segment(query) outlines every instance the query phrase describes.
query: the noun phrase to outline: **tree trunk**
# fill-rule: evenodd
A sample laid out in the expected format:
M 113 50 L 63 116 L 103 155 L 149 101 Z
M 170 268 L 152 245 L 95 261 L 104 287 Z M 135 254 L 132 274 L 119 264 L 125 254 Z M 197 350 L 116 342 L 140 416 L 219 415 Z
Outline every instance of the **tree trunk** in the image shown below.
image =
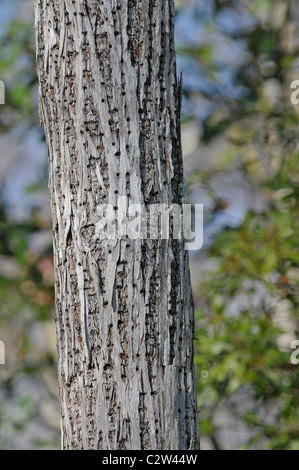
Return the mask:
M 41 107 L 49 153 L 49 181 L 53 220 L 57 337 L 58 347 L 62 437 L 63 449 L 153 449 L 198 449 L 198 422 L 193 360 L 194 319 L 188 257 L 183 241 L 174 239 L 102 239 L 98 229 L 98 206 L 108 203 L 117 206 L 119 196 L 126 196 L 129 204 L 143 203 L 148 215 L 151 204 L 183 204 L 183 178 L 180 136 L 180 112 L 181 90 L 177 80 L 174 35 L 175 12 L 173 0 L 35 0 L 38 74 L 39 78 Z

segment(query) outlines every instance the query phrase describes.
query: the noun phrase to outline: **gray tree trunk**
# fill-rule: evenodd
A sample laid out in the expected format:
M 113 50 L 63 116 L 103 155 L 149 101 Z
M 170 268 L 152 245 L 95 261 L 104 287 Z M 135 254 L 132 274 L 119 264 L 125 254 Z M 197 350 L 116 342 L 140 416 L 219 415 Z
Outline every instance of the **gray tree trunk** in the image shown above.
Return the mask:
M 194 316 L 189 271 L 189 259 L 182 240 L 102 240 L 97 229 L 97 212 L 100 204 L 117 205 L 119 196 L 127 196 L 129 204 L 142 202 L 148 212 L 151 204 L 183 204 L 183 176 L 180 137 L 180 85 L 177 81 L 174 36 L 174 0 L 35 0 L 37 52 L 41 107 L 49 153 L 49 180 L 53 218 L 57 334 L 61 409 L 62 445 L 64 449 L 198 449 L 198 422 L 193 360 Z

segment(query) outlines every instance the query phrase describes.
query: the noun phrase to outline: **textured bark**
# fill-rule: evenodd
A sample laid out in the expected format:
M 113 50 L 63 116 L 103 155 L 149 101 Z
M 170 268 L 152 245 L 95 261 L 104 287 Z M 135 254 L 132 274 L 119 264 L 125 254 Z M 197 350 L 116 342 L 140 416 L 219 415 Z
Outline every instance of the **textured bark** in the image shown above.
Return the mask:
M 116 205 L 118 196 L 127 196 L 130 204 L 143 203 L 147 209 L 154 203 L 183 204 L 183 178 L 180 136 L 180 108 L 181 92 L 176 73 L 174 38 L 174 0 L 35 0 L 37 52 L 41 107 L 49 153 L 49 181 L 53 219 L 57 339 L 58 344 L 62 437 L 62 447 L 69 449 L 198 449 L 198 422 L 193 360 L 194 316 L 189 271 L 189 259 L 182 240 L 100 240 L 96 230 L 98 205 L 108 203 Z

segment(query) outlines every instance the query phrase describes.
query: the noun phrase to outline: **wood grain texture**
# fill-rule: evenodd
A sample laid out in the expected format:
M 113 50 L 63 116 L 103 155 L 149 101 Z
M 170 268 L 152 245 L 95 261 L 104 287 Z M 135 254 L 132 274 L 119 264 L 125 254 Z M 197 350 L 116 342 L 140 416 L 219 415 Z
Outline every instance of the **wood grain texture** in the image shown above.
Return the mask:
M 142 203 L 148 212 L 151 204 L 183 204 L 183 175 L 180 136 L 180 110 L 181 92 L 176 73 L 174 37 L 174 0 L 35 0 L 37 56 L 41 106 L 49 154 L 49 181 L 53 219 L 57 336 L 59 363 L 62 439 L 63 449 L 198 449 L 198 422 L 193 360 L 194 316 L 189 271 L 189 259 L 182 240 L 101 240 L 96 228 L 99 204 L 109 203 L 116 207 L 119 196 L 127 196 L 129 204 Z

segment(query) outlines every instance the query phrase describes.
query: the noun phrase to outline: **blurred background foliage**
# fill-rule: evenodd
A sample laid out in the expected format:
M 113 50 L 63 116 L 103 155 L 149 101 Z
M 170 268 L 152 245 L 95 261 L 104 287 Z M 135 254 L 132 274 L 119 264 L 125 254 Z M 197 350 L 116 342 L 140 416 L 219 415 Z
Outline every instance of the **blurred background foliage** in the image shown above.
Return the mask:
M 196 361 L 202 444 L 203 449 L 299 449 L 299 391 L 298 366 L 291 364 L 291 343 L 298 338 L 299 271 L 298 228 L 299 203 L 298 128 L 299 106 L 291 105 L 291 82 L 299 77 L 299 6 L 295 0 L 176 0 L 178 66 L 184 76 L 183 121 L 183 142 L 187 199 L 191 202 L 204 204 L 204 245 L 200 252 L 191 252 L 191 267 L 196 309 Z M 51 239 L 51 223 L 47 187 L 47 160 L 43 132 L 39 125 L 32 2 L 28 0 L 0 0 L 0 78 L 6 84 L 6 106 L 0 106 L 0 337 L 6 344 L 6 366 L 0 366 L 0 449 L 59 448 L 59 422 L 53 301 L 53 269 Z

